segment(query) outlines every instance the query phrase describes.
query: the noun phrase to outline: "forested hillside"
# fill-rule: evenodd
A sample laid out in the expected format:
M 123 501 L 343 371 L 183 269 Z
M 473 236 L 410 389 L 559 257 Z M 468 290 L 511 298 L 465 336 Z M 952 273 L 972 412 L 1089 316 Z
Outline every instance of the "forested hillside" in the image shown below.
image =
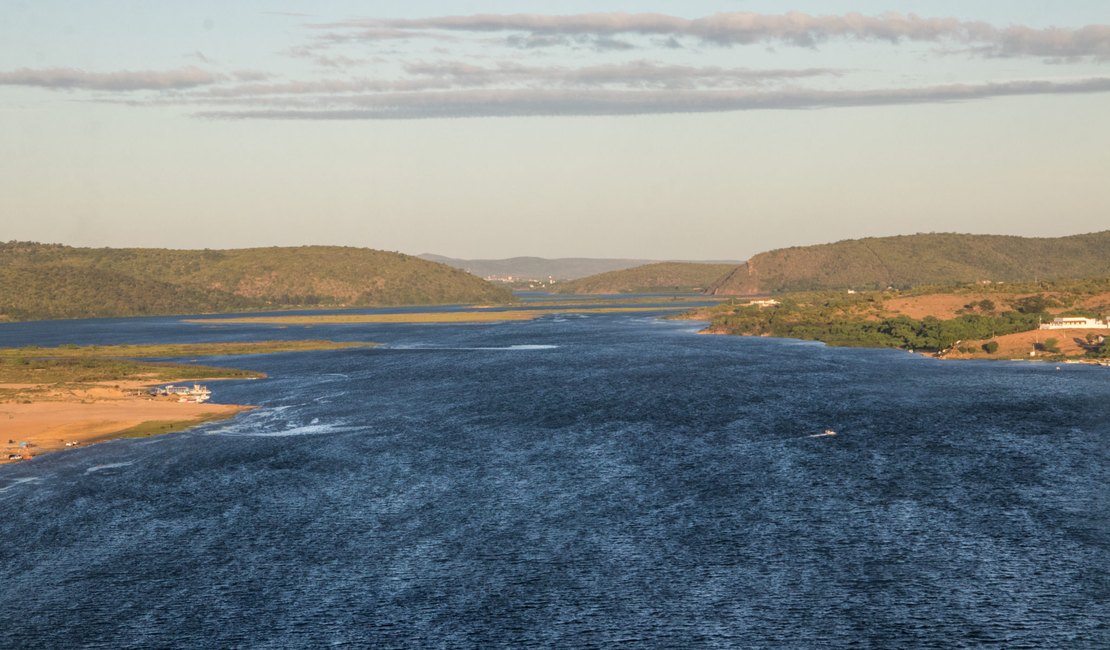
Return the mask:
M 963 283 L 984 280 L 1009 282 L 1110 276 L 1110 230 L 1096 233 L 1056 238 L 1026 238 L 1011 236 L 954 234 L 925 234 L 841 241 L 836 243 L 774 250 L 756 255 L 711 287 L 710 293 L 717 295 L 751 295 L 765 293 L 835 289 L 903 288 L 925 284 Z
M 480 277 L 495 276 L 511 276 L 522 279 L 543 280 L 550 278 L 558 280 L 569 280 L 609 271 L 629 268 L 649 263 L 653 260 L 608 258 L 561 258 L 517 257 L 502 259 L 459 259 L 430 254 L 421 254 L 421 258 L 465 270 Z
M 603 273 L 556 285 L 555 293 L 584 294 L 644 293 L 657 292 L 691 292 L 704 291 L 736 267 L 732 264 L 720 264 L 673 262 L 663 262 L 639 266 L 634 268 Z
M 507 302 L 512 294 L 460 270 L 397 253 L 358 248 L 318 246 L 227 250 L 95 249 L 31 243 L 13 242 L 0 245 L 0 318 L 15 320 L 216 312 L 289 307 L 346 307 L 487 302 Z

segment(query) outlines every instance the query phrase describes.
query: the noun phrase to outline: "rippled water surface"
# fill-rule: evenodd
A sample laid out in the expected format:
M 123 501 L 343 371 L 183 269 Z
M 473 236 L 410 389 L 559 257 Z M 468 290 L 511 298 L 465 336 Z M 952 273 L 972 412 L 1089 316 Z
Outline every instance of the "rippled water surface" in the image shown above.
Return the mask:
M 793 341 L 697 336 L 695 325 L 634 315 L 594 315 L 483 325 L 203 326 L 164 318 L 0 326 L 0 344 L 333 338 L 382 342 L 377 349 L 200 360 L 266 371 L 270 380 L 213 383 L 216 401 L 260 405 L 237 419 L 158 438 L 111 442 L 0 468 L 0 647 L 60 647 L 521 646 L 830 647 L 1107 647 L 1108 633 L 1107 441 L 1110 437 L 1110 373 L 1104 368 L 931 360 L 896 351 L 832 349 Z

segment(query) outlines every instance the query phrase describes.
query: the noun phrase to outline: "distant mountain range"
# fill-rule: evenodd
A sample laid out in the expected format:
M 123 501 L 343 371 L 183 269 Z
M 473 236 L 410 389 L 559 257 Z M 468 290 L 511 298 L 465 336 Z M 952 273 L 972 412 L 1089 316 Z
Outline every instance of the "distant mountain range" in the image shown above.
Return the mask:
M 661 262 L 620 270 L 607 272 L 575 280 L 556 284 L 553 289 L 555 293 L 585 294 L 651 293 L 664 292 L 703 292 L 736 268 L 736 263 L 724 263 Z
M 710 287 L 709 292 L 716 295 L 749 295 L 790 291 L 841 289 L 905 288 L 919 285 L 965 283 L 985 280 L 1006 282 L 1110 277 L 1110 230 L 1094 233 L 1054 238 L 1027 238 L 1011 236 L 938 233 L 849 240 L 828 244 L 778 249 L 756 255 Z
M 0 319 L 19 320 L 224 312 L 261 309 L 509 302 L 511 292 L 458 269 L 398 253 L 350 247 L 317 246 L 224 250 L 96 249 L 21 242 L 0 243 Z

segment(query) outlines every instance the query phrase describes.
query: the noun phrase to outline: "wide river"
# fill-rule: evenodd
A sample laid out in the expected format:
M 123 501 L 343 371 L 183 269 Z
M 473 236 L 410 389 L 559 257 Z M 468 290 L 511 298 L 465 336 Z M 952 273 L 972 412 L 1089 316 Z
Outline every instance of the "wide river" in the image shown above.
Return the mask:
M 645 314 L 594 314 L 481 325 L 210 326 L 157 318 L 0 325 L 0 345 L 332 338 L 381 342 L 375 349 L 200 359 L 205 363 L 262 370 L 269 380 L 213 383 L 214 401 L 261 406 L 233 420 L 163 437 L 109 442 L 0 468 L 0 647 L 530 647 L 930 647 L 1077 648 L 1110 646 L 1110 506 L 1110 369 L 1011 362 L 944 362 L 897 351 L 844 349 L 780 339 L 697 336 L 698 323 L 662 321 Z M 812 438 L 829 427 L 839 435 Z

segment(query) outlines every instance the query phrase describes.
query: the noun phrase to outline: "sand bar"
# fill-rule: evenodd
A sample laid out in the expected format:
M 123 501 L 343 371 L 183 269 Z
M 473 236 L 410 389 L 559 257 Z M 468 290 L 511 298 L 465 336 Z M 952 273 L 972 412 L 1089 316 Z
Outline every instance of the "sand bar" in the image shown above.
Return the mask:
M 86 388 L 63 388 L 40 386 L 34 400 L 0 403 L 0 463 L 16 462 L 8 457 L 14 454 L 28 457 L 65 449 L 88 444 L 114 438 L 160 434 L 184 429 L 204 422 L 229 418 L 252 407 L 227 404 L 197 403 L 182 403 L 166 398 L 157 399 L 135 395 L 133 385 L 118 388 L 114 385 L 94 385 Z

